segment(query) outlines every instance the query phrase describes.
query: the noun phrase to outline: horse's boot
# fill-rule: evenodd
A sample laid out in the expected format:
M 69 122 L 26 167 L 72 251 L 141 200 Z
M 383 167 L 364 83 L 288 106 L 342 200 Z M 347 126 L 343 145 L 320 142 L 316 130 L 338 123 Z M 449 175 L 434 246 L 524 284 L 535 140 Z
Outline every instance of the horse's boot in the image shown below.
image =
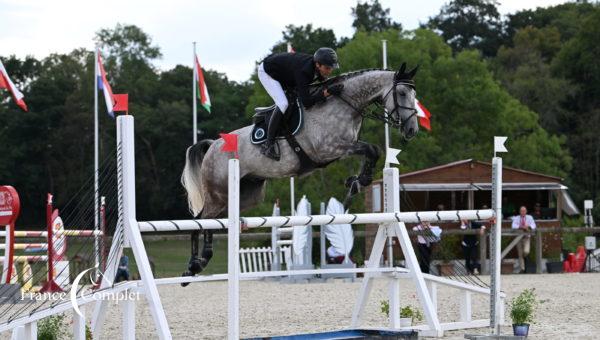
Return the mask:
M 278 142 L 276 141 L 277 133 L 279 129 L 283 114 L 280 109 L 276 106 L 271 117 L 269 122 L 267 136 L 267 140 L 263 143 L 261 153 L 266 156 L 274 160 L 279 161 L 281 156 Z

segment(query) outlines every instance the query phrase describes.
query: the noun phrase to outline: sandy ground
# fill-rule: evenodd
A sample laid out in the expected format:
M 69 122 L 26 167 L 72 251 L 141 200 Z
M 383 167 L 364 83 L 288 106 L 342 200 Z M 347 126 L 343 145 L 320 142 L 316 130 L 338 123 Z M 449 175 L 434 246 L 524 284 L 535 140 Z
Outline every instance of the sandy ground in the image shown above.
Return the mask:
M 335 280 L 324 283 L 294 284 L 274 282 L 248 281 L 241 283 L 241 337 L 281 335 L 342 329 L 350 326 L 350 318 L 354 302 L 361 281 L 352 283 Z M 600 339 L 600 274 L 544 274 L 540 275 L 513 275 L 503 276 L 503 289 L 510 299 L 524 288 L 535 287 L 541 303 L 536 317 L 537 323 L 532 326 L 530 333 L 531 339 Z M 227 286 L 225 282 L 193 284 L 185 288 L 177 286 L 161 286 L 159 290 L 174 339 L 225 339 L 227 332 Z M 379 310 L 380 301 L 386 298 L 387 287 L 386 280 L 380 278 L 375 284 L 365 315 L 363 326 L 382 327 L 387 326 L 387 318 Z M 458 290 L 441 287 L 438 293 L 440 318 L 442 322 L 457 321 L 459 316 Z M 153 322 L 146 303 L 142 300 L 137 307 L 137 339 L 155 339 Z M 116 339 L 121 337 L 120 306 L 112 305 L 102 339 Z M 418 305 L 414 287 L 408 280 L 401 280 L 401 304 Z M 473 310 L 475 318 L 487 318 L 489 299 L 475 295 Z M 463 339 L 465 333 L 488 333 L 487 329 L 445 332 L 445 339 Z M 508 325 L 503 328 L 503 333 L 512 334 L 512 328 Z M 511 323 L 507 313 L 506 322 Z

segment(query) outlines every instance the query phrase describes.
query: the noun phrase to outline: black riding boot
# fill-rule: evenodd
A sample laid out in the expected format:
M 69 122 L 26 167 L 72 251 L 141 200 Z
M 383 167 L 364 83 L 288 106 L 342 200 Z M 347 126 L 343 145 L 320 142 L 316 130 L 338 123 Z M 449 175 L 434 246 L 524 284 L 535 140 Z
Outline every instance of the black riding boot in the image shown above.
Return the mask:
M 280 159 L 280 151 L 278 143 L 276 140 L 277 133 L 279 129 L 280 124 L 283 117 L 283 114 L 277 106 L 276 106 L 270 119 L 268 127 L 267 140 L 263 143 L 261 153 L 266 156 L 277 161 L 281 160 Z

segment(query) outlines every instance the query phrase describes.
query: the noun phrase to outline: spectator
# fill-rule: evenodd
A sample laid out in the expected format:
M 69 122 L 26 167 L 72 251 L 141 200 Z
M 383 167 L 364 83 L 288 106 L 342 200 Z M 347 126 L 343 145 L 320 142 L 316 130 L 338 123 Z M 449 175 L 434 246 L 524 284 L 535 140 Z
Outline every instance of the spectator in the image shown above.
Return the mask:
M 478 259 L 477 254 L 477 250 L 479 243 L 479 236 L 484 234 L 485 226 L 483 221 L 473 221 L 461 220 L 461 229 L 467 229 L 479 230 L 477 235 L 468 234 L 470 235 L 464 235 L 461 245 L 462 245 L 463 251 L 465 258 L 465 266 L 467 270 L 470 274 L 479 274 L 481 271 L 481 266 Z M 482 209 L 487 209 L 487 206 L 483 205 Z
M 535 230 L 536 226 L 535 222 L 532 216 L 527 214 L 527 209 L 525 206 L 521 206 L 519 211 L 519 215 L 514 217 L 512 223 L 512 229 L 518 229 L 528 233 L 518 242 L 517 247 L 519 261 L 520 273 L 524 273 L 526 268 L 525 265 L 525 258 L 529 255 L 530 249 L 530 235 L 528 231 Z
M 129 275 L 128 262 L 128 258 L 126 255 L 122 255 L 120 259 L 115 279 L 115 283 L 117 283 L 123 281 L 128 281 L 130 276 Z
M 422 223 L 414 227 L 413 226 L 413 230 L 418 232 L 417 241 L 417 251 L 419 264 L 420 268 L 423 273 L 430 273 L 430 266 L 432 250 L 432 245 L 440 241 L 441 229 L 437 226 L 431 226 L 429 222 L 422 222 Z

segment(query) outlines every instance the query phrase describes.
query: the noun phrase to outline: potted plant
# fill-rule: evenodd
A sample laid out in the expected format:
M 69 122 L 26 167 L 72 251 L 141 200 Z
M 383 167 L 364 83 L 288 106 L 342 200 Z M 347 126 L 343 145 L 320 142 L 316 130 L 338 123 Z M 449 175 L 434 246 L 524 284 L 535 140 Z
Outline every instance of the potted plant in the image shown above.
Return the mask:
M 537 303 L 535 292 L 535 288 L 523 290 L 518 296 L 512 299 L 510 309 L 510 315 L 513 322 L 513 332 L 515 336 L 527 336 L 529 331 L 529 327 L 533 320 L 534 313 Z
M 420 311 L 416 309 L 414 309 L 409 305 L 402 307 L 400 311 L 400 327 L 410 327 L 415 319 L 418 321 L 422 321 L 423 317 Z
M 422 321 L 423 317 L 422 313 L 418 309 L 414 308 L 409 305 L 400 308 L 400 327 L 411 327 L 414 320 Z M 389 304 L 387 300 L 380 301 L 381 307 L 381 312 L 385 314 L 389 317 Z

